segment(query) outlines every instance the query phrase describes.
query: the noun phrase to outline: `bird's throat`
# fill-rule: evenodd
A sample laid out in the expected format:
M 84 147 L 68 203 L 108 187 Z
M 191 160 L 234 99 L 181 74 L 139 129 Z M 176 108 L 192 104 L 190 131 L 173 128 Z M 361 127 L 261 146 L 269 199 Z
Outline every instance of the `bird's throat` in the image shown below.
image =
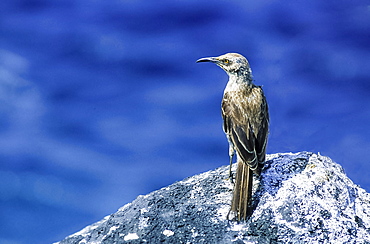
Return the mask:
M 228 74 L 229 76 L 229 80 L 226 87 L 226 90 L 231 91 L 235 90 L 239 90 L 242 87 L 247 86 L 251 86 L 253 85 L 251 76 L 249 75 L 242 75 L 242 76 L 239 74 Z

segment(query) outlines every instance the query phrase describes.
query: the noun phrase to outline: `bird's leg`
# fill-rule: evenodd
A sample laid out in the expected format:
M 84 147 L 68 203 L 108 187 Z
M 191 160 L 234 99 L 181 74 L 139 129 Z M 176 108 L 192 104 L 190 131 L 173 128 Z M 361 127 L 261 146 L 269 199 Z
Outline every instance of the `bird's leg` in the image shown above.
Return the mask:
M 229 155 L 230 159 L 229 164 L 230 162 L 229 171 L 229 178 L 231 182 L 231 183 L 235 183 L 233 181 L 232 166 L 233 157 L 235 153 L 234 147 L 231 145 L 229 145 Z

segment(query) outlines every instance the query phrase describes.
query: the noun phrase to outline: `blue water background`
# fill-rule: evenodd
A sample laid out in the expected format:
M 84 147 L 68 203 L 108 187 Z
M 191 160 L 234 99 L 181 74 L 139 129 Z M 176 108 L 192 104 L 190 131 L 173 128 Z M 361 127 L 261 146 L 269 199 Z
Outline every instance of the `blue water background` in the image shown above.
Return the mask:
M 215 65 L 194 63 L 199 57 L 216 56 L 229 52 L 238 52 L 249 58 L 256 84 L 263 85 L 270 106 L 271 130 L 267 153 L 309 151 L 329 156 L 342 165 L 350 178 L 366 190 L 370 191 L 370 1 L 343 1 L 337 0 L 287 1 L 165 0 L 161 1 L 115 0 L 96 1 L 86 0 L 1 0 L 0 7 L 0 243 L 52 243 L 114 212 L 140 194 L 146 194 L 183 178 L 228 164 L 228 146 L 221 127 L 220 102 L 228 76 Z

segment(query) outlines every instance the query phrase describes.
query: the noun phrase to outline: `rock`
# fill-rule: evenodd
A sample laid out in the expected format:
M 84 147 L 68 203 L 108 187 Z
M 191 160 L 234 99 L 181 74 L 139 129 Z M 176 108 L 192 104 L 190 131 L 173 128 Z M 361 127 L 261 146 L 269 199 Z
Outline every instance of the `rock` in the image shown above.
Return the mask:
M 330 158 L 307 152 L 267 155 L 267 161 L 260 178 L 255 177 L 254 186 L 253 201 L 255 209 L 250 219 L 244 222 L 227 221 L 227 216 L 231 199 L 232 185 L 227 179 L 228 166 L 224 166 L 217 169 L 193 176 L 144 196 L 140 196 L 131 203 L 125 205 L 115 213 L 96 223 L 91 225 L 59 242 L 60 244 L 79 243 L 229 243 L 370 243 L 370 195 L 350 180 L 339 165 L 333 162 Z

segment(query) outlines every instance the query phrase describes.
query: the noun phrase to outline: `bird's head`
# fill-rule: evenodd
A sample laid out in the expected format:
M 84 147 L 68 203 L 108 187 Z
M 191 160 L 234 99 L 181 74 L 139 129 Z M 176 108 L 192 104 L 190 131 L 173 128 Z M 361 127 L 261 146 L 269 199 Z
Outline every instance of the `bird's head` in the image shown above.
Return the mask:
M 199 59 L 195 62 L 211 62 L 216 64 L 220 67 L 227 73 L 230 75 L 242 75 L 251 76 L 251 70 L 249 64 L 249 63 L 245 57 L 237 53 L 229 53 L 216 57 L 208 57 Z

